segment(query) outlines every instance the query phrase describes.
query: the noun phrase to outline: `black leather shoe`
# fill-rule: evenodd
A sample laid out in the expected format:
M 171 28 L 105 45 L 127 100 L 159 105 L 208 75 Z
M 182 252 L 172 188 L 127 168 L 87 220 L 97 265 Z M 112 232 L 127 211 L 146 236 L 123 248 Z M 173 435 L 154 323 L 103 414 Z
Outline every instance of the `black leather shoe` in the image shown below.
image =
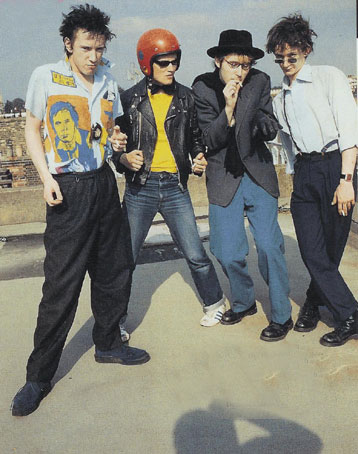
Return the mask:
M 271 321 L 270 323 L 261 333 L 260 339 L 268 342 L 277 341 L 281 340 L 285 338 L 289 330 L 293 329 L 293 322 L 291 318 L 284 323 L 285 324 L 281 324 Z
M 121 347 L 112 350 L 106 351 L 101 351 L 96 348 L 95 351 L 95 360 L 100 363 L 118 363 L 124 365 L 137 365 L 145 363 L 150 360 L 150 355 L 144 350 L 132 347 L 126 345 L 122 345 Z
M 30 414 L 35 411 L 38 407 L 41 401 L 51 390 L 51 383 L 41 383 L 37 382 L 27 381 L 23 387 L 18 391 L 14 398 L 12 402 L 11 408 L 13 416 L 25 416 Z
M 300 332 L 309 332 L 315 329 L 317 325 L 320 318 L 319 308 L 307 299 L 306 300 L 303 306 L 300 310 L 299 315 L 294 327 L 294 330 Z
M 253 315 L 258 312 L 257 311 L 256 303 L 255 303 L 245 311 L 237 312 L 235 312 L 231 309 L 225 312 L 222 317 L 221 322 L 221 324 L 226 325 L 231 325 L 239 322 L 246 316 Z
M 355 311 L 350 317 L 343 322 L 333 331 L 324 335 L 320 340 L 321 345 L 331 347 L 344 345 L 348 340 L 353 339 L 358 339 L 358 311 Z

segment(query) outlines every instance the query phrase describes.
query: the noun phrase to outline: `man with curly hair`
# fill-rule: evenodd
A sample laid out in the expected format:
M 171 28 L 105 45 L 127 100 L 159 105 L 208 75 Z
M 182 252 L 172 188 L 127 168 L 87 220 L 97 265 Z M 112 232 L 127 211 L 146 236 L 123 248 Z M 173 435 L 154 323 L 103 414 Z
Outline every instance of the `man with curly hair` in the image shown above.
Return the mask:
M 323 346 L 341 346 L 350 339 L 358 337 L 358 321 L 357 302 L 345 282 L 338 269 L 349 234 L 356 189 L 357 117 L 356 106 L 346 76 L 337 68 L 330 66 L 311 66 L 305 61 L 313 49 L 313 37 L 317 36 L 307 21 L 301 15 L 295 14 L 281 19 L 268 33 L 267 52 L 275 54 L 275 62 L 279 64 L 284 74 L 282 90 L 274 100 L 274 110 L 283 129 L 279 132 L 288 155 L 288 170 L 294 171 L 293 190 L 291 201 L 291 210 L 301 255 L 311 277 L 306 299 L 294 328 L 298 332 L 308 332 L 315 329 L 320 318 L 319 305 L 326 305 L 336 321 L 336 328 L 319 339 Z
M 107 133 L 122 110 L 117 84 L 109 72 L 110 63 L 102 57 L 107 43 L 113 36 L 108 27 L 109 17 L 95 7 L 86 4 L 73 8 L 63 19 L 60 29 L 67 57 L 56 64 L 45 65 L 35 69 L 30 80 L 26 101 L 27 112 L 25 133 L 28 150 L 44 185 L 44 198 L 47 203 L 47 225 L 44 238 L 46 251 L 44 267 L 45 279 L 34 338 L 34 348 L 28 360 L 26 383 L 18 392 L 12 402 L 12 415 L 25 416 L 36 410 L 42 400 L 51 390 L 51 381 L 57 369 L 66 339 L 73 322 L 83 281 L 87 270 L 91 279 L 91 304 L 94 318 L 93 337 L 96 361 L 102 363 L 140 364 L 150 360 L 147 351 L 123 345 L 119 324 L 120 319 L 126 314 L 131 284 L 132 263 L 128 228 L 121 210 L 115 177 L 106 160 L 111 151 Z M 43 122 L 44 128 L 44 147 L 41 138 L 41 126 Z M 67 146 L 69 150 L 75 149 L 75 153 L 63 153 Z

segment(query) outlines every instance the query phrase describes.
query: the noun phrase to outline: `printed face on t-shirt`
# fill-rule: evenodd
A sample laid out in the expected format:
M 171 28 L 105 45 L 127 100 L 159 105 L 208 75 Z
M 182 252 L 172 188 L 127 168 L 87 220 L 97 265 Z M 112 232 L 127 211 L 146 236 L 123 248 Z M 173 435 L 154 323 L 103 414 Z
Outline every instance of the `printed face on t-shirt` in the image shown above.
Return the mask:
M 70 143 L 74 141 L 75 131 L 76 128 L 75 123 L 69 111 L 64 109 L 58 112 L 58 113 L 54 115 L 53 120 L 55 131 L 58 137 L 61 141 L 66 143 Z

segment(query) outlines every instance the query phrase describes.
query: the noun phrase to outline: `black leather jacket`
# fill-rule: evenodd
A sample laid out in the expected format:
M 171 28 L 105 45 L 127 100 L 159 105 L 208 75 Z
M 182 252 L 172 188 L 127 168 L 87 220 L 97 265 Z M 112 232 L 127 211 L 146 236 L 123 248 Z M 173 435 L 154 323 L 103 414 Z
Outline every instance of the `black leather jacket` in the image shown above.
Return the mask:
M 114 153 L 113 160 L 118 171 L 126 174 L 127 181 L 137 184 L 144 185 L 149 175 L 157 137 L 157 130 L 153 112 L 147 92 L 147 84 L 145 78 L 137 84 L 121 94 L 121 98 L 124 114 L 116 119 L 116 124 L 121 127 L 121 131 L 126 133 L 128 137 L 126 152 L 138 149 L 143 151 L 144 163 L 141 169 L 137 172 L 131 171 L 119 162 L 120 157 L 122 153 Z M 179 183 L 182 188 L 186 188 L 188 177 L 191 172 L 191 162 L 189 156 L 193 159 L 199 153 L 205 150 L 201 138 L 201 132 L 198 126 L 194 100 L 191 90 L 175 81 L 175 92 L 165 120 L 165 129 L 169 144 L 175 160 L 179 175 Z

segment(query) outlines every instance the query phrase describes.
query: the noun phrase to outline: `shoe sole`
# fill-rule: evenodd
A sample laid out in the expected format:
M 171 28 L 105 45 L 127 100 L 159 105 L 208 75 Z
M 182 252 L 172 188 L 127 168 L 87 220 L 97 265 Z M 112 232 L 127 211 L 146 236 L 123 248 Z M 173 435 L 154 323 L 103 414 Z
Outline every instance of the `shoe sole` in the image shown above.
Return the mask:
M 323 346 L 330 347 L 336 347 L 344 345 L 344 344 L 350 340 L 358 340 L 358 334 L 354 334 L 342 342 L 338 343 L 331 343 L 327 342 L 321 338 L 320 340 L 320 344 Z
M 253 315 L 257 313 L 257 308 L 256 308 L 254 309 L 253 309 L 248 312 L 240 318 L 236 320 L 228 322 L 221 320 L 220 323 L 224 325 L 233 325 L 240 322 L 244 318 L 247 316 L 249 316 Z
M 41 399 L 38 403 L 38 404 L 32 407 L 26 411 L 24 412 L 20 412 L 20 411 L 13 408 L 12 409 L 12 416 L 26 416 L 34 412 L 40 405 L 40 404 L 45 397 L 49 394 L 52 389 L 52 388 L 47 391 L 46 391 Z
M 200 326 L 207 328 L 209 328 L 215 326 L 216 326 L 222 322 L 220 320 L 215 323 L 211 324 L 204 324 L 200 323 Z
M 260 339 L 267 342 L 274 342 L 282 340 L 286 337 L 289 331 L 293 328 L 293 323 L 288 329 L 288 331 L 283 335 L 279 337 L 271 338 L 270 338 L 260 335 Z
M 147 362 L 151 359 L 149 355 L 146 356 L 142 358 L 132 362 L 124 361 L 119 358 L 109 357 L 99 357 L 95 355 L 94 354 L 95 361 L 99 363 L 109 363 L 114 364 L 129 365 L 127 366 L 134 365 L 138 365 L 143 364 Z

